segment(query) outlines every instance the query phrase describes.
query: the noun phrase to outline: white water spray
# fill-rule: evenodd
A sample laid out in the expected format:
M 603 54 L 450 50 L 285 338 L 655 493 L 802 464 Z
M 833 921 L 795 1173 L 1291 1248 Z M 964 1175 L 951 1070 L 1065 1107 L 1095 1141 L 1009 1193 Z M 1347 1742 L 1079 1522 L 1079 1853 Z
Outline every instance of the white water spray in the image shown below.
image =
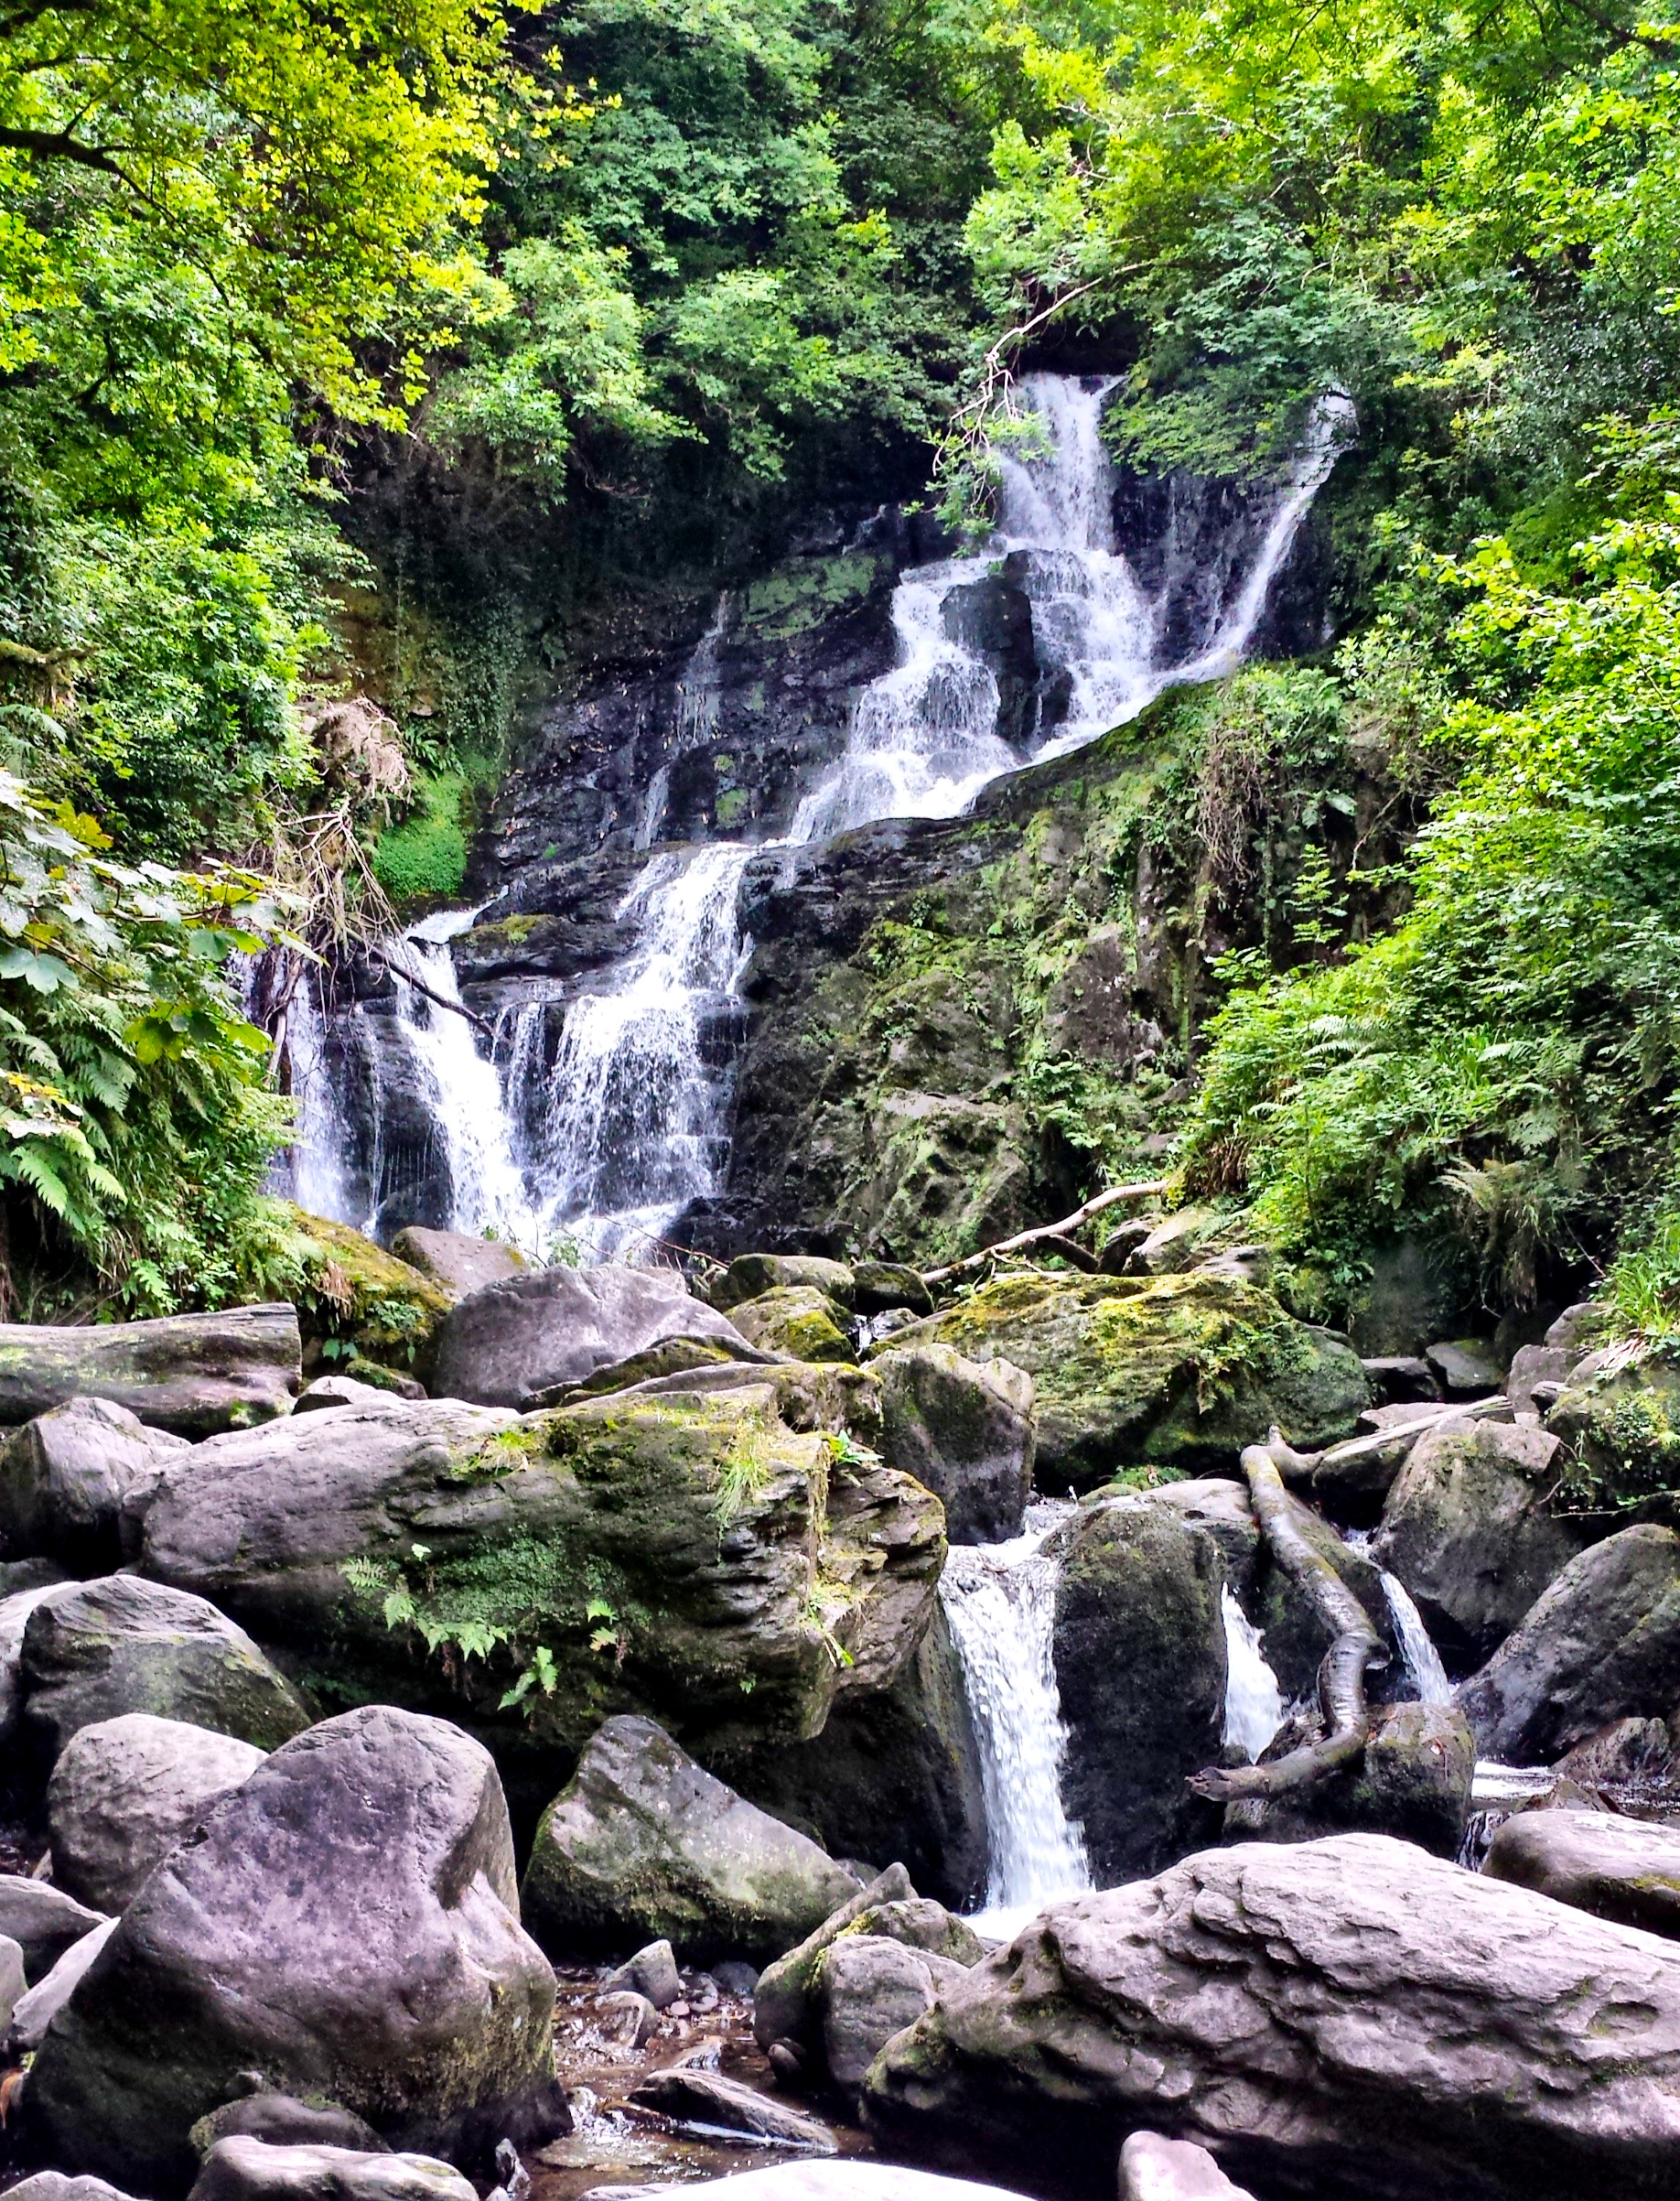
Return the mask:
M 1227 1656 L 1227 1679 L 1222 1742 L 1241 1750 L 1249 1762 L 1256 1762 L 1282 1726 L 1285 1708 L 1276 1675 L 1265 1656 L 1261 1634 L 1247 1619 L 1228 1582 L 1222 1589 L 1222 1610 Z
M 1410 1594 L 1397 1578 L 1384 1570 L 1380 1576 L 1408 1677 L 1424 1704 L 1446 1704 L 1453 1701 L 1454 1690 L 1437 1648 Z
M 981 1756 L 990 1861 L 985 1908 L 976 1922 L 981 1931 L 1005 1935 L 1052 1902 L 1090 1890 L 1093 1883 L 1080 1829 L 1067 1818 L 1061 1796 L 1061 1771 L 1067 1745 L 1051 1652 L 1059 1563 L 1041 1548 L 1051 1532 L 1075 1510 L 1069 1503 L 1041 1502 L 1028 1507 L 1025 1534 L 997 1546 L 951 1546 L 940 1587 L 941 1602 L 957 1651 Z

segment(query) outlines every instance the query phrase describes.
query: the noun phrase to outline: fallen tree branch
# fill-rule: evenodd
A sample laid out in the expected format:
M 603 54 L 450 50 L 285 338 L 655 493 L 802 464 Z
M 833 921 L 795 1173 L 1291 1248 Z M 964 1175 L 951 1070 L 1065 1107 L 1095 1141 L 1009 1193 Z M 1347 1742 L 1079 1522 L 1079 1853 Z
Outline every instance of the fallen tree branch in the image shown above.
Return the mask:
M 1485 1419 L 1493 1414 L 1510 1411 L 1510 1399 L 1501 1392 L 1483 1398 L 1444 1405 L 1438 1410 L 1362 1438 L 1345 1440 L 1315 1453 L 1296 1452 L 1276 1434 L 1267 1448 L 1280 1473 L 1290 1482 L 1308 1482 L 1321 1468 L 1333 1468 L 1374 1455 L 1397 1443 L 1409 1444 L 1416 1438 L 1456 1418 Z
M 1333 1636 L 1319 1671 L 1319 1703 L 1327 1732 L 1320 1741 L 1294 1751 L 1272 1764 L 1233 1768 L 1209 1767 L 1189 1778 L 1192 1791 L 1216 1803 L 1270 1796 L 1313 1786 L 1361 1759 L 1371 1729 L 1364 1686 L 1367 1666 L 1384 1654 L 1381 1637 L 1368 1614 L 1329 1560 L 1305 1537 L 1292 1516 L 1293 1502 L 1284 1484 L 1276 1452 L 1288 1451 L 1275 1427 L 1265 1446 L 1249 1445 L 1240 1456 L 1256 1517 L 1272 1556 L 1310 1601 Z
M 434 1005 L 460 1016 L 493 1041 L 495 1035 L 493 1027 L 485 1019 L 458 1001 L 451 1001 L 416 976 L 407 965 L 396 962 L 383 953 L 370 952 L 369 960 L 379 963 L 390 975 L 406 984 Z
M 1118 1186 L 1096 1196 L 1069 1216 L 1057 1223 L 1036 1227 L 994 1244 L 957 1262 L 921 1273 L 922 1282 L 930 1286 L 981 1268 L 990 1260 L 1054 1238 L 1063 1238 L 1097 1214 L 1119 1202 L 1156 1196 L 1165 1191 L 1168 1181 L 1163 1178 Z M 1080 1250 L 1076 1248 L 1063 1257 L 1076 1258 Z

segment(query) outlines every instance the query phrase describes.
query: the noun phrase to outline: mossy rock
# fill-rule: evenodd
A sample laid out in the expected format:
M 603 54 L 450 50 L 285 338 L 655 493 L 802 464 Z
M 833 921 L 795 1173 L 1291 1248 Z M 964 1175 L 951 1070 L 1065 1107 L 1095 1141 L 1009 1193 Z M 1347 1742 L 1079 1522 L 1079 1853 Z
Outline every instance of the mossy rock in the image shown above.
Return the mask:
M 1661 1506 L 1680 1503 L 1680 1364 L 1662 1353 L 1618 1365 L 1622 1356 L 1608 1353 L 1588 1355 L 1546 1416 L 1546 1428 L 1564 1441 L 1571 1460 L 1559 1496 L 1562 1505 L 1587 1512 L 1609 1513 L 1653 1502 Z
M 712 1305 L 725 1312 L 743 1302 L 781 1288 L 813 1288 L 844 1309 L 852 1306 L 856 1281 L 852 1268 L 843 1263 L 813 1256 L 786 1256 L 749 1252 L 732 1260 L 725 1275 L 714 1282 L 707 1295 Z
M 1150 1279 L 1022 1274 L 1000 1278 L 932 1318 L 894 1333 L 894 1349 L 927 1343 L 949 1343 L 972 1359 L 1000 1357 L 1026 1369 L 1035 1380 L 1039 1422 L 1037 1479 L 1040 1488 L 1092 1488 L 1123 1468 L 1147 1463 L 1189 1470 L 1231 1467 L 1244 1445 L 1262 1440 L 1274 1421 L 1301 1448 L 1316 1448 L 1351 1433 L 1368 1396 L 1364 1372 L 1350 1347 L 1333 1334 L 1294 1321 L 1269 1293 L 1230 1273 L 1194 1272 Z
M 857 1354 L 846 1330 L 844 1311 L 822 1290 L 811 1285 L 784 1285 L 770 1289 L 729 1308 L 729 1318 L 747 1341 L 765 1351 L 783 1354 L 799 1362 L 819 1363 L 855 1362 Z
M 364 1360 L 426 1382 L 435 1360 L 436 1326 L 451 1308 L 451 1296 L 421 1271 L 351 1227 L 296 1208 L 292 1211 L 302 1240 L 307 1285 L 298 1308 L 304 1335 L 306 1373 L 316 1373 L 324 1364 L 377 1383 L 380 1376 L 356 1365 Z

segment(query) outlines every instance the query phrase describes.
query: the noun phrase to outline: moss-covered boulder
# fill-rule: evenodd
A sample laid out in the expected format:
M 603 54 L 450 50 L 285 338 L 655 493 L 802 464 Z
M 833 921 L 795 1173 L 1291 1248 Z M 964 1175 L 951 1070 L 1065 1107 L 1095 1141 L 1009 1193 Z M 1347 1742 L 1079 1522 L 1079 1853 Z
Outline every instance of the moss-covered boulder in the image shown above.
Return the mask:
M 542 1818 L 522 1889 L 524 1919 L 536 1939 L 557 1961 L 625 1953 L 655 1939 L 665 1938 L 684 1960 L 702 1963 L 730 1958 L 762 1965 L 780 1957 L 857 1892 L 858 1881 L 807 1838 L 749 1804 L 689 1758 L 655 1722 L 643 1718 L 619 1717 L 605 1722 L 584 1752 L 572 1780 Z
M 894 1350 L 927 1343 L 951 1345 L 970 1358 L 1002 1357 L 1034 1377 L 1039 1419 L 1037 1476 L 1040 1487 L 1088 1489 L 1123 1467 L 1147 1462 L 1190 1470 L 1229 1463 L 1244 1444 L 1261 1440 L 1274 1421 L 1303 1449 L 1319 1446 L 1351 1432 L 1368 1395 L 1363 1369 L 1345 1342 L 1292 1319 L 1270 1294 L 1234 1276 L 1196 1272 L 1149 1279 L 1034 1274 L 1002 1277 L 930 1319 L 894 1334 Z
M 736 1257 L 722 1277 L 716 1279 L 707 1294 L 713 1305 L 725 1312 L 744 1301 L 778 1289 L 803 1287 L 813 1288 L 843 1308 L 851 1308 L 856 1291 L 856 1277 L 853 1268 L 843 1263 L 818 1257 L 749 1253 Z
M 687 1738 L 791 1741 L 817 1732 L 838 1692 L 888 1688 L 929 1623 L 944 1548 L 942 1512 L 932 1494 L 832 1430 L 790 1427 L 772 1384 L 720 1391 L 611 1397 L 532 1417 L 443 1399 L 332 1408 L 195 1449 L 191 1472 L 172 1478 L 148 1516 L 144 1567 L 165 1581 L 198 1590 L 294 1656 L 332 1691 L 452 1712 L 538 1743 L 575 1750 L 613 1712 L 646 1711 Z M 828 1379 L 817 1374 L 804 1392 L 821 1397 Z
M 850 1362 L 857 1356 L 845 1325 L 845 1316 L 836 1301 L 813 1285 L 780 1285 L 730 1307 L 730 1319 L 744 1338 L 759 1348 L 804 1362 Z
M 1546 1426 L 1566 1446 L 1571 1462 L 1564 1485 L 1567 1501 L 1583 1508 L 1610 1512 L 1619 1506 L 1670 1495 L 1680 1499 L 1680 1362 L 1662 1353 L 1632 1357 L 1624 1349 L 1598 1352 L 1582 1360 L 1546 1418 Z
M 383 1370 L 427 1382 L 436 1358 L 437 1323 L 450 1310 L 454 1295 L 434 1279 L 352 1227 L 294 1209 L 307 1286 L 298 1299 L 306 1374 L 330 1365 L 378 1383 Z
M 944 1505 L 952 1542 L 992 1543 L 1018 1536 L 1031 1486 L 1036 1440 L 1033 1379 L 1005 1361 L 972 1362 L 949 1345 L 926 1344 L 886 1351 L 870 1364 L 882 1387 L 883 1451 L 892 1464 L 912 1474 L 940 1496 Z
M 1454 1859 L 1459 1851 L 1470 1811 L 1476 1748 L 1466 1717 L 1455 1705 L 1410 1701 L 1380 1707 L 1374 1714 L 1370 1737 L 1361 1761 L 1307 1789 L 1272 1800 L 1252 1800 L 1231 1805 L 1225 1812 L 1223 1840 L 1303 1842 L 1350 1830 L 1385 1834 L 1415 1843 L 1438 1856 Z M 1306 1729 L 1292 1720 L 1286 1726 L 1264 1758 L 1281 1756 L 1305 1740 Z

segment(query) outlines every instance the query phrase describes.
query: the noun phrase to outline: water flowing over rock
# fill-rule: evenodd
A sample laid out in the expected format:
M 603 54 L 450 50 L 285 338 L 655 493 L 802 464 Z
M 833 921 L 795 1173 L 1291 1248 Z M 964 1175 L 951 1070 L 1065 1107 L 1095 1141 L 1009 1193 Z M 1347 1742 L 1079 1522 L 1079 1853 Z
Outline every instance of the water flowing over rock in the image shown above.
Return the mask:
M 738 599 L 726 598 L 652 710 L 630 710 L 629 742 L 610 761 L 594 751 L 619 708 L 603 697 L 572 714 L 556 784 L 530 768 L 511 774 L 497 855 L 511 886 L 486 933 L 581 892 L 593 944 L 558 971 L 511 935 L 492 1044 L 480 1048 L 469 1025 L 404 979 L 404 964 L 444 1003 L 461 998 L 448 948 L 481 913 L 450 912 L 410 929 L 382 998 L 321 1020 L 306 985 L 291 1046 L 294 1085 L 305 1095 L 296 1180 L 328 1214 L 390 1229 L 404 1222 L 497 1228 L 525 1244 L 570 1233 L 587 1257 L 638 1254 L 727 1189 L 735 1072 L 747 1017 L 738 889 L 757 847 L 796 849 L 882 818 L 950 819 L 989 783 L 1034 759 L 1071 752 L 1136 712 L 1170 679 L 1212 679 L 1235 667 L 1252 643 L 1306 509 L 1335 461 L 1352 408 L 1336 393 L 1319 399 L 1289 477 L 1211 534 L 1170 495 L 1158 515 L 1158 539 L 1121 549 L 1115 525 L 1118 482 L 1100 440 L 1106 382 L 1037 373 L 1021 385 L 1044 448 L 1004 452 L 998 534 L 976 554 L 902 564 L 891 594 L 891 637 L 863 642 L 888 559 L 863 541 L 796 581 L 775 577 Z M 834 618 L 851 637 L 845 674 L 797 670 L 809 618 Z M 603 848 L 615 889 L 565 879 Z M 348 1064 L 357 1099 L 349 1114 L 325 1096 Z M 796 706 L 748 701 L 786 682 L 810 696 Z M 817 591 L 809 616 L 794 601 L 808 585 Z
M 1238 1749 L 1251 1763 L 1258 1759 L 1283 1724 L 1284 1706 L 1276 1678 L 1265 1658 L 1262 1635 L 1246 1618 L 1228 1581 L 1221 1589 L 1222 1612 L 1226 1648 L 1227 1676 L 1221 1741 L 1226 1747 Z
M 253 2068 L 273 2087 L 340 2102 L 395 2143 L 476 2155 L 516 2122 L 522 2103 L 565 2131 L 550 2063 L 554 1974 L 520 1924 L 512 1837 L 500 1786 L 488 1753 L 447 1723 L 374 1706 L 326 1721 L 277 1752 L 210 1816 L 202 1839 L 176 1850 L 147 1883 L 47 2034 L 28 2077 L 26 2112 L 38 2147 L 69 2167 L 129 2179 L 154 2195 L 184 2194 L 197 2171 L 189 2128 L 238 2092 Z
M 951 1548 L 939 1588 L 979 1743 L 990 1857 L 985 1911 L 1005 1917 L 1078 1892 L 1093 1884 L 1082 1835 L 1063 1807 L 1061 1784 L 1067 1748 L 1053 1652 L 1060 1564 L 1045 1548 L 1069 1509 L 1042 1505 L 1030 1509 L 1024 1535 L 1007 1544 Z
M 1257 1844 L 1195 1855 L 1152 1880 L 1060 1904 L 942 1993 L 936 2009 L 887 2045 L 865 2083 L 867 2120 L 892 2151 L 947 2168 L 985 2167 L 1039 2192 L 1106 2192 L 1120 2141 L 1143 2127 L 1206 2144 L 1230 2175 L 1269 2198 L 1351 2191 L 1385 2201 L 1450 2193 L 1459 2201 L 1574 2201 L 1592 2190 L 1653 2201 L 1668 2191 L 1680 2130 L 1680 1951 L 1652 1936 L 1598 1921 L 1380 1836 L 1346 1835 L 1292 1848 Z

